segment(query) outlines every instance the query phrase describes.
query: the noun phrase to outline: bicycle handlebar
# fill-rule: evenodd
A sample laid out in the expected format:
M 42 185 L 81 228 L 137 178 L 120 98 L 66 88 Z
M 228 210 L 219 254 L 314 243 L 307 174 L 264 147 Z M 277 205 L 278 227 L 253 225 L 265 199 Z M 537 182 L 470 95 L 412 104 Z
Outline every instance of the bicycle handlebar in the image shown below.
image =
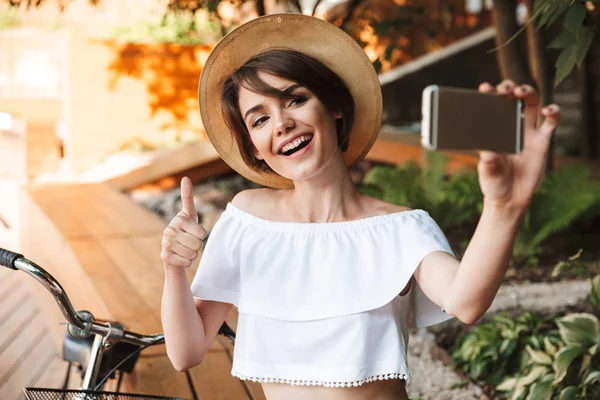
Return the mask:
M 5 249 L 0 248 L 0 265 L 15 270 L 20 270 L 31 276 L 39 282 L 53 295 L 69 325 L 74 326 L 82 331 L 85 335 L 90 334 L 96 334 L 107 338 L 114 337 L 115 333 L 118 335 L 119 340 L 133 344 L 143 346 L 151 343 L 156 344 L 160 344 L 164 342 L 164 334 L 148 335 L 143 335 L 123 329 L 122 333 L 111 324 L 95 321 L 91 315 L 91 320 L 86 320 L 76 313 L 65 291 L 59 283 L 45 270 L 26 258 L 22 255 Z
M 24 257 L 22 255 L 11 251 L 0 248 L 0 265 L 14 270 L 18 269 L 14 266 L 15 261 L 19 258 L 20 258 Z

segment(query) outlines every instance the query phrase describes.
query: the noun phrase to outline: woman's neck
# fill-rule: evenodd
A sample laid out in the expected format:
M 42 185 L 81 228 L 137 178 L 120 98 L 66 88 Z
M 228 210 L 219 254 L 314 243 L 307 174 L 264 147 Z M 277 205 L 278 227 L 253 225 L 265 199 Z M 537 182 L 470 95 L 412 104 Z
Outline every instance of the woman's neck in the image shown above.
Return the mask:
M 289 207 L 289 212 L 301 222 L 317 223 L 346 221 L 361 218 L 364 213 L 363 197 L 356 187 L 344 162 L 341 151 L 337 151 L 327 165 L 317 174 L 309 179 L 294 182 L 295 188 L 290 191 L 286 199 L 286 206 Z

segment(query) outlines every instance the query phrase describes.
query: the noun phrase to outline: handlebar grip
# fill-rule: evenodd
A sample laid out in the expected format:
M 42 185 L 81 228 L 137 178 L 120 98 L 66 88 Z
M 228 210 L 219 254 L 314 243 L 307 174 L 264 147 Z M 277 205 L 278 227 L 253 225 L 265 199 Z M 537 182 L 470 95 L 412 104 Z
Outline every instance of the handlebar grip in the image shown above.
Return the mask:
M 14 264 L 16 260 L 23 257 L 22 255 L 5 249 L 0 248 L 0 265 L 14 270 L 18 270 L 17 269 Z

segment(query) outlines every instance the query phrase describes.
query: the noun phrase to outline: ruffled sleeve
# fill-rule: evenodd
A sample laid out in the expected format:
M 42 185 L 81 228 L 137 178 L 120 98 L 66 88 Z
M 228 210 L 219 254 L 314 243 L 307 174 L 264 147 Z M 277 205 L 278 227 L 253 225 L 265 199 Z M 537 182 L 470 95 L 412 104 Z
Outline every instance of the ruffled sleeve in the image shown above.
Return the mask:
M 214 226 L 208 238 L 200 260 L 198 268 L 191 285 L 193 297 L 205 300 L 218 301 L 238 305 L 240 293 L 240 249 L 243 230 L 239 223 L 225 211 Z
M 433 251 L 443 251 L 455 256 L 444 234 L 436 222 L 430 217 L 428 213 L 420 213 L 418 214 L 413 214 L 414 219 L 408 235 L 404 235 L 403 246 L 404 264 L 414 272 L 424 258 Z M 442 308 L 433 302 L 427 297 L 418 284 L 414 281 L 414 288 L 410 292 L 409 299 L 411 306 L 407 313 L 407 323 L 409 328 L 419 328 L 433 325 L 447 320 L 454 317 L 445 312 Z

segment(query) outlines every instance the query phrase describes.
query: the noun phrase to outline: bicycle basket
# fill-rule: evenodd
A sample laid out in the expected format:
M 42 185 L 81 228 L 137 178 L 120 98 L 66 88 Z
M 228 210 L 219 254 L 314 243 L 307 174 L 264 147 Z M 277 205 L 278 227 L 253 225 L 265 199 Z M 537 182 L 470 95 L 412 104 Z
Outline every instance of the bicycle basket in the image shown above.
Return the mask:
M 146 395 L 110 392 L 87 390 L 67 390 L 44 388 L 25 388 L 23 390 L 26 400 L 185 400 L 180 398 Z

